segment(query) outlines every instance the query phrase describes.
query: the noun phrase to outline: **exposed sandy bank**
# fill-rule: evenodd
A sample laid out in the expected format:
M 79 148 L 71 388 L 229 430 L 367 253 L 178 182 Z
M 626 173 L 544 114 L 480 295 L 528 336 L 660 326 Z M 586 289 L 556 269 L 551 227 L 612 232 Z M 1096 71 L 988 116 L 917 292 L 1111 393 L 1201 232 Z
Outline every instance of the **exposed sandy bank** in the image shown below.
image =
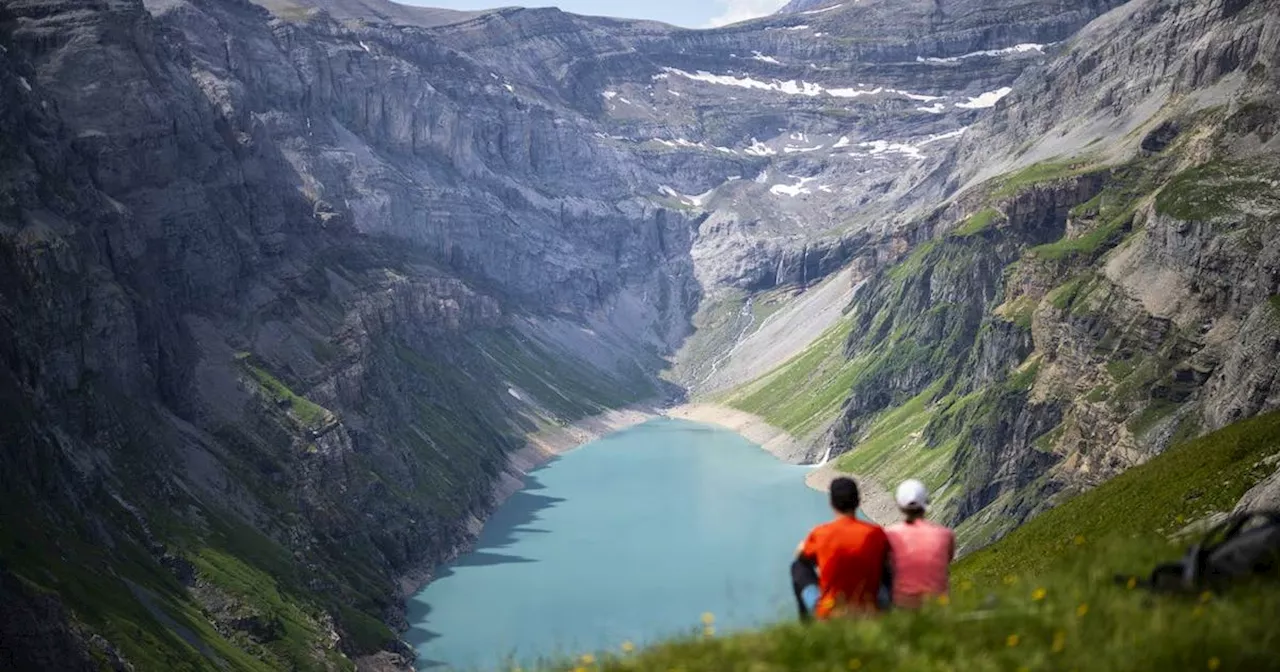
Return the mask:
M 807 486 L 825 492 L 833 479 L 840 476 L 848 476 L 854 478 L 859 487 L 862 501 L 861 508 L 866 515 L 880 525 L 889 525 L 902 519 L 891 492 L 876 480 L 839 471 L 829 464 L 817 467 L 805 477 L 805 481 Z
M 803 464 L 810 461 L 816 448 L 771 425 L 760 417 L 735 409 L 712 404 L 698 403 L 683 405 L 664 410 L 662 414 L 670 417 L 712 424 L 731 430 L 760 445 L 781 460 L 795 464 Z M 838 476 L 851 476 L 859 484 L 863 502 L 862 507 L 865 514 L 880 524 L 889 524 L 901 519 L 891 494 L 881 483 L 869 478 L 837 471 L 832 465 L 815 466 L 805 479 L 805 484 L 816 490 L 826 491 L 831 481 Z
M 677 406 L 665 410 L 661 413 L 668 417 L 716 425 L 732 431 L 759 445 L 782 461 L 794 464 L 804 464 L 811 461 L 812 448 L 783 430 L 768 424 L 762 418 L 736 409 L 710 404 L 697 403 Z

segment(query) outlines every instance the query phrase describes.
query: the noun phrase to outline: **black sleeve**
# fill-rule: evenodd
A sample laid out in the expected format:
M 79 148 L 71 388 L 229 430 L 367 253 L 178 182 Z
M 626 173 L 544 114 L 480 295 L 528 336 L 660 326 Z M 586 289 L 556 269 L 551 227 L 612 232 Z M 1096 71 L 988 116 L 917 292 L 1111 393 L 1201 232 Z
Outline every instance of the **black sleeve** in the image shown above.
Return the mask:
M 816 563 L 812 557 L 800 556 L 793 561 L 790 569 L 793 588 L 799 614 L 801 620 L 809 620 L 811 616 L 808 611 L 801 596 L 802 591 L 807 587 L 818 583 L 818 577 Z

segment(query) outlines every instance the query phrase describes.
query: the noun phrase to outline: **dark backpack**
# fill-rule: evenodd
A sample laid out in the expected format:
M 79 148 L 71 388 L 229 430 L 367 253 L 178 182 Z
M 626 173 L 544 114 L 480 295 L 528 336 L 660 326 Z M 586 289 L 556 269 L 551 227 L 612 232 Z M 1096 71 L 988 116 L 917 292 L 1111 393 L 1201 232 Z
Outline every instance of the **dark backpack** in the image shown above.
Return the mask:
M 1156 566 L 1149 579 L 1138 582 L 1145 587 L 1161 592 L 1192 592 L 1222 587 L 1233 581 L 1259 577 L 1280 575 L 1280 512 L 1268 511 L 1237 514 L 1209 530 L 1198 543 L 1194 544 L 1180 561 Z M 1116 579 L 1123 584 L 1137 577 L 1121 576 Z

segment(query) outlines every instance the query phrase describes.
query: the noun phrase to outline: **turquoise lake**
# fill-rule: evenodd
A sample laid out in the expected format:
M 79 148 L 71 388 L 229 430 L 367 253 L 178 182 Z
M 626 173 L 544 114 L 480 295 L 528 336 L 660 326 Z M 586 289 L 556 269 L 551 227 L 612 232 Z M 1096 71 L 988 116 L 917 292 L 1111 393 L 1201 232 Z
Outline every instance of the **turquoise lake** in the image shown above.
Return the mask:
M 463 555 L 409 602 L 407 641 L 417 649 L 419 668 L 496 669 L 510 661 L 527 663 L 540 657 L 614 650 L 625 640 L 639 644 L 700 629 L 702 613 L 713 612 L 718 632 L 796 618 L 787 569 L 797 545 L 811 527 L 832 517 L 824 495 L 803 485 L 807 467 L 784 464 L 736 433 L 690 422 L 660 418 L 611 435 L 570 452 L 529 474 L 525 486 L 490 517 L 473 552 Z

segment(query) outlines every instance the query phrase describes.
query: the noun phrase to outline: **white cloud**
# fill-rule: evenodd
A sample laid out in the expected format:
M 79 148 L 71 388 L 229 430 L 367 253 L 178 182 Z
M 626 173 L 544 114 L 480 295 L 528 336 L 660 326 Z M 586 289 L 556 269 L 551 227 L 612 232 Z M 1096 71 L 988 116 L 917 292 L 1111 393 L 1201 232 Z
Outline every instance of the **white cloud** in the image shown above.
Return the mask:
M 720 11 L 709 20 L 709 27 L 717 27 L 764 16 L 774 13 L 785 4 L 787 0 L 716 0 Z

